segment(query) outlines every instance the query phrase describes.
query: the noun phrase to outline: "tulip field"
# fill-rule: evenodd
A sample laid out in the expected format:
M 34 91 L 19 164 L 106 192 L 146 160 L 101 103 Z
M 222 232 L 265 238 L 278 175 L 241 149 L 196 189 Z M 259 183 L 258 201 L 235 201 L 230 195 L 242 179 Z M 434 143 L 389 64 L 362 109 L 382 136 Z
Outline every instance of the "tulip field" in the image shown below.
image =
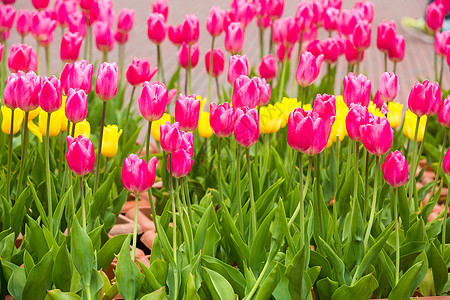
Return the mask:
M 450 0 L 436 0 L 424 6 L 424 29 L 434 45 L 425 45 L 434 62 L 432 74 L 423 74 L 414 85 L 401 85 L 409 98 L 399 96 L 402 72 L 397 72 L 404 59 L 409 40 L 399 33 L 396 21 L 373 22 L 377 2 L 332 0 L 295 0 L 296 11 L 286 9 L 289 0 L 232 0 L 208 7 L 209 15 L 188 14 L 171 25 L 167 15 L 183 8 L 163 0 L 148 0 L 147 36 L 133 43 L 128 37 L 140 20 L 134 6 L 115 12 L 113 0 L 21 0 L 0 0 L 0 93 L 1 97 L 0 170 L 0 299 L 91 300 L 215 299 L 393 300 L 450 295 L 450 223 L 449 219 L 450 155 L 448 132 L 450 127 L 450 31 L 443 30 L 450 8 Z M 375 79 L 367 76 L 367 62 L 375 54 L 383 63 Z M 155 55 L 130 58 L 129 52 L 141 47 L 152 48 Z M 259 63 L 253 64 L 243 49 L 251 41 Z M 199 76 L 209 92 L 199 95 L 192 75 Z M 175 59 L 162 50 L 163 43 L 177 50 Z M 199 42 L 201 31 L 210 48 Z M 337 64 L 348 71 L 342 76 Z M 55 56 L 61 64 L 56 71 Z

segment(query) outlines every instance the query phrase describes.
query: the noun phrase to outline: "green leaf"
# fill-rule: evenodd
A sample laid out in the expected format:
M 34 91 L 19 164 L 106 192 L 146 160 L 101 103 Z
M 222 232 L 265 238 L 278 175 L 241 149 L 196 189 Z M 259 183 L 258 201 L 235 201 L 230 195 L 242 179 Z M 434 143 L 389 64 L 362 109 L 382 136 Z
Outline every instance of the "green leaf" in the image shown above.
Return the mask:
M 50 248 L 49 248 L 47 243 L 42 229 L 36 221 L 31 218 L 32 217 L 27 216 L 29 229 L 29 234 L 25 234 L 28 239 L 29 245 L 30 253 L 37 262 L 48 252 Z
M 24 287 L 26 283 L 26 277 L 25 270 L 16 265 L 1 258 L 0 258 L 2 265 L 3 275 L 8 283 L 7 286 L 7 291 L 12 295 L 15 300 L 21 300 Z
M 29 186 L 22 191 L 22 192 L 16 201 L 14 205 L 11 210 L 11 229 L 15 232 L 15 236 L 17 237 L 21 231 L 23 223 L 23 218 L 25 217 L 27 209 L 26 204 L 26 200 L 28 199 L 29 193 Z
M 91 281 L 91 274 L 92 269 L 96 268 L 95 262 L 95 258 L 91 241 L 87 234 L 80 225 L 77 219 L 78 218 L 74 218 L 73 223 L 71 245 L 71 249 L 72 259 L 73 263 L 81 277 L 81 279 L 84 285 L 89 285 Z
M 404 231 L 407 232 L 409 228 L 409 218 L 410 214 L 409 205 L 408 201 L 409 202 L 406 192 L 405 186 L 402 186 L 398 188 L 398 194 L 397 192 L 399 203 L 398 201 L 399 207 L 400 216 L 402 220 L 402 224 L 404 228 Z
M 64 241 L 56 255 L 54 264 L 53 269 L 53 281 L 56 288 L 66 292 L 70 291 L 70 283 L 72 278 L 73 266 L 67 246 L 65 241 Z
M 96 218 L 100 216 L 100 217 L 104 216 L 104 215 L 111 203 L 111 197 L 110 195 L 113 183 L 114 183 L 115 175 L 117 170 L 115 167 L 114 170 L 109 173 L 108 177 L 95 193 L 94 195 L 92 204 L 90 206 L 89 214 L 90 218 L 89 219 L 92 225 L 94 223 Z
M 136 265 L 132 260 L 130 254 L 130 242 L 131 236 L 128 236 L 125 240 L 120 251 L 118 258 L 117 266 L 115 271 L 119 293 L 123 296 L 125 300 L 135 300 L 140 288 L 143 280 L 143 276 L 139 269 Z
M 33 183 L 31 182 L 29 182 L 29 187 L 31 188 L 31 192 L 33 197 L 34 202 L 37 208 L 41 218 L 44 225 L 45 226 L 48 228 L 48 221 L 47 214 L 36 192 L 36 190 Z
M 425 205 L 421 210 L 419 214 L 425 223 L 426 222 L 428 221 L 428 217 L 432 211 L 438 201 L 440 197 L 444 181 L 445 180 L 441 180 L 438 191 L 436 193 L 432 198 L 428 200 L 428 201 Z
M 259 271 L 262 266 L 263 261 L 265 261 L 266 252 L 265 245 L 271 223 L 274 216 L 277 210 L 273 208 L 264 220 L 259 227 L 250 248 L 249 262 L 249 266 L 255 274 L 259 274 Z
M 334 292 L 338 289 L 339 285 L 339 283 L 330 279 L 330 278 L 327 277 L 320 280 L 316 283 L 316 287 L 314 291 L 318 293 L 319 299 L 331 299 L 332 296 Z
M 372 274 L 368 274 L 357 281 L 353 286 L 343 285 L 338 288 L 333 294 L 331 300 L 346 300 L 350 299 L 355 300 L 363 300 L 370 299 L 373 293 L 378 286 L 378 282 Z
M 441 294 L 446 283 L 448 278 L 447 273 L 448 275 L 448 270 L 443 258 L 440 253 L 437 249 L 434 243 L 431 243 L 427 257 L 429 262 L 429 266 L 431 267 L 433 273 L 434 285 L 437 296 Z
M 198 295 L 197 290 L 195 287 L 195 280 L 193 275 L 191 274 L 193 273 L 189 273 L 188 280 L 186 287 L 186 299 L 196 300 L 200 300 L 200 296 Z
M 26 283 L 23 290 L 22 297 L 24 299 L 44 299 L 46 295 L 48 287 L 51 287 L 51 275 L 53 264 L 53 249 L 52 249 L 33 267 L 28 275 Z
M 256 200 L 255 204 L 257 215 L 257 219 L 259 219 L 263 217 L 267 212 L 268 214 L 268 209 L 272 209 L 273 205 L 274 204 L 280 189 L 280 185 L 281 185 L 285 179 L 281 178 L 271 186 Z
M 276 263 L 275 267 L 274 267 L 265 279 L 263 283 L 259 289 L 257 294 L 255 300 L 259 300 L 270 299 L 271 296 L 273 292 L 277 286 L 280 280 L 281 274 L 279 266 L 278 268 L 278 263 Z
M 390 300 L 407 300 L 411 297 L 418 286 L 427 273 L 428 266 L 428 262 L 425 253 L 421 252 L 423 253 L 417 257 L 419 261 L 415 264 L 402 276 L 397 284 L 391 291 L 388 298 Z
M 232 287 L 228 281 L 224 277 L 218 273 L 208 268 L 202 267 L 203 278 L 212 296 L 213 300 L 218 300 L 216 299 L 225 300 L 234 299 L 235 295 Z
M 294 299 L 306 299 L 311 290 L 312 284 L 313 284 L 309 278 L 308 274 L 305 270 L 305 246 L 303 246 L 301 250 L 295 255 L 285 273 L 285 275 L 289 281 L 289 292 L 293 300 Z
M 318 239 L 320 247 L 325 253 L 328 258 L 329 261 L 333 268 L 338 280 L 339 284 L 342 285 L 346 283 L 345 280 L 345 266 L 342 260 L 329 245 L 320 237 Z
M 113 237 L 107 241 L 99 251 L 97 255 L 97 265 L 98 269 L 101 269 L 106 270 L 106 269 L 110 264 L 114 258 L 114 255 L 119 253 L 124 241 L 128 236 L 127 234 L 122 234 Z
M 167 299 L 166 290 L 165 292 L 165 287 L 161 287 L 160 289 L 156 290 L 153 292 L 142 297 L 141 300 L 162 300 Z M 191 299 L 193 298 L 188 298 Z
M 81 300 L 82 298 L 78 295 L 74 293 L 68 292 L 67 293 L 63 292 L 58 289 L 54 289 L 56 290 L 50 290 L 45 298 L 45 300 Z

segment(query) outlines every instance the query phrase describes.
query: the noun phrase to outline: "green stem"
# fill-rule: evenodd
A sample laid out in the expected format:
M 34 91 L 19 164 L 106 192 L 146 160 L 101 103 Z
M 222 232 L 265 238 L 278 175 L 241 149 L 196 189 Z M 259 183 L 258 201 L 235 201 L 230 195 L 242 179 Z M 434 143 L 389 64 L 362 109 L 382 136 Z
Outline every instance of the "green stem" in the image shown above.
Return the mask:
M 283 93 L 284 86 L 285 76 L 287 66 L 287 62 L 288 50 L 287 48 L 285 52 L 285 57 L 282 64 L 283 64 L 281 78 L 279 86 L 278 96 L 278 100 L 276 101 L 281 101 Z
M 242 209 L 241 192 L 240 185 L 241 177 L 240 173 L 241 163 L 241 147 L 238 143 L 237 146 L 237 151 L 236 160 L 237 164 L 236 175 L 236 191 L 237 191 L 236 195 L 238 204 L 238 220 L 239 228 L 242 234 L 244 233 L 244 218 Z
M 123 73 L 124 69 L 125 55 L 125 44 L 119 44 L 118 54 L 119 56 L 119 87 L 122 88 Z
M 356 201 L 358 192 L 358 182 L 359 182 L 358 178 L 358 174 L 359 156 L 359 142 L 354 141 L 354 187 L 353 200 Z
M 11 109 L 11 115 L 10 132 L 9 137 L 8 156 L 8 163 L 7 182 L 7 196 L 10 201 L 9 203 L 12 204 L 11 197 L 11 173 L 12 157 L 12 153 L 14 129 L 14 117 L 15 109 Z
M 219 82 L 217 77 L 215 77 L 216 86 L 218 101 L 219 99 L 219 103 L 221 103 L 221 99 L 220 88 Z
M 128 130 L 128 122 L 131 109 L 132 103 L 133 103 L 133 99 L 136 88 L 137 87 L 133 86 L 131 94 L 130 100 L 128 104 L 126 117 L 126 121 L 125 124 L 127 124 L 127 132 Z M 129 132 L 125 133 L 128 134 L 128 133 Z
M 173 186 L 172 179 L 173 181 L 172 162 L 172 155 L 174 154 L 169 154 L 169 170 L 170 168 L 169 183 L 170 193 L 172 205 L 172 209 L 173 229 L 173 253 L 175 264 L 177 263 L 177 241 L 176 232 L 177 228 L 176 221 L 176 208 L 175 201 L 173 193 Z
M 394 215 L 396 219 L 396 231 L 395 229 L 396 235 L 395 237 L 396 241 L 396 263 L 395 284 L 396 286 L 399 280 L 400 257 L 400 251 L 399 234 L 400 226 L 399 226 L 398 205 L 398 190 L 396 187 L 394 190 L 394 199 L 393 203 L 394 207 Z
M 274 22 L 272 22 L 270 31 L 269 44 L 269 54 L 273 54 L 273 32 Z
M 375 174 L 374 183 L 374 187 L 372 203 L 369 221 L 364 240 L 364 245 L 367 250 L 368 248 L 368 243 L 374 219 L 375 212 L 376 208 L 377 197 L 378 183 L 378 173 L 380 157 L 376 156 Z
M 366 221 L 367 212 L 368 196 L 368 188 L 369 164 L 369 154 L 367 150 L 364 153 L 365 166 L 364 170 L 365 174 L 365 188 L 364 190 L 365 196 L 363 204 L 363 219 L 365 223 Z
M 161 77 L 163 84 L 165 81 L 164 69 L 163 60 L 163 55 L 162 57 L 161 52 L 160 45 L 158 45 L 157 50 L 157 54 L 159 55 L 158 64 L 158 71 L 160 70 Z
M 397 62 L 394 62 L 393 67 L 393 73 L 396 74 Z
M 221 205 L 225 205 L 223 203 L 223 196 L 222 183 L 222 179 L 221 162 L 221 148 L 222 140 L 223 139 L 219 138 L 218 143 L 218 172 L 219 190 Z
M 86 230 L 86 209 L 85 204 L 84 189 L 84 185 L 83 176 L 80 176 L 80 193 L 82 216 L 82 225 L 85 232 Z
M 213 63 L 213 53 L 214 47 L 215 37 L 212 38 L 210 55 L 209 76 L 208 93 L 208 104 L 212 103 L 211 102 L 211 83 L 212 79 Z
M 301 53 L 302 51 L 303 35 L 303 31 L 302 31 L 300 36 L 298 52 L 295 68 L 294 67 L 295 71 L 297 69 L 300 62 Z M 296 87 L 297 85 L 297 90 L 298 88 L 299 90 L 300 86 L 296 84 L 296 82 L 295 77 L 293 80 L 291 92 L 291 98 L 295 97 L 294 96 L 295 85 Z M 298 93 L 299 93 L 298 89 L 297 92 Z
M 360 72 L 360 65 L 361 55 L 361 51 L 358 50 L 357 62 L 356 69 L 356 75 L 359 75 L 360 74 L 359 70 Z
M 96 168 L 95 181 L 93 195 L 97 191 L 99 182 L 100 169 L 101 165 L 101 155 L 102 143 L 104 127 L 106 112 L 106 108 L 107 102 L 103 102 L 102 116 L 100 128 L 99 145 L 97 154 L 97 158 L 98 158 L 96 162 L 97 164 Z
M 260 58 L 261 60 L 264 56 L 264 31 L 262 27 L 262 21 L 260 17 L 260 22 L 261 26 L 259 28 L 259 33 L 260 49 Z
M 415 183 L 415 173 L 416 171 L 415 162 L 417 150 L 417 140 L 419 128 L 420 117 L 418 116 L 417 115 L 416 123 L 414 139 L 413 146 L 413 153 L 411 161 L 410 173 L 409 178 L 409 198 L 410 206 L 415 208 L 416 204 L 414 200 L 413 190 L 413 186 Z
M 441 65 L 439 77 L 439 81 L 438 82 L 441 87 L 442 80 L 443 78 L 443 72 L 445 63 L 444 62 L 444 56 L 442 56 L 441 59 Z
M 27 127 L 29 116 L 29 112 L 25 112 L 24 126 L 23 137 L 22 151 L 21 158 L 21 162 L 18 180 L 18 186 L 17 191 L 18 195 L 21 192 L 22 188 L 23 177 L 25 165 L 25 163 L 27 159 L 27 155 L 28 135 L 28 125 Z
M 433 53 L 434 51 L 434 81 L 438 81 L 438 69 L 437 54 L 434 50 Z
M 151 208 L 152 221 L 153 220 L 155 225 L 155 229 L 158 235 L 158 228 L 156 220 L 157 214 L 153 200 L 152 189 L 152 187 L 150 187 L 148 191 L 148 196 Z M 151 134 L 151 130 L 152 122 L 150 121 L 148 121 L 148 126 L 146 138 L 146 157 L 147 163 L 149 160 L 149 153 Z
M 256 228 L 257 226 L 256 221 L 257 223 L 256 214 L 256 210 L 254 198 L 253 184 L 252 179 L 250 163 L 250 155 L 249 148 L 246 149 L 247 169 L 249 181 L 250 202 L 251 208 L 250 206 L 251 212 L 251 233 L 249 236 L 249 244 L 252 244 L 254 238 L 256 234 L 257 229 Z
M 384 64 L 385 72 L 388 72 L 388 56 L 386 51 L 384 54 Z
M 256 291 L 265 275 L 268 270 L 270 264 L 273 259 L 274 255 L 270 255 L 265 263 L 265 264 L 258 278 L 252 288 L 250 292 L 244 299 L 247 300 L 251 300 Z
M 104 51 L 102 55 L 102 60 L 103 62 L 107 62 L 108 58 L 108 52 L 106 51 Z
M 84 59 L 87 60 L 88 60 L 88 42 L 89 36 L 88 32 L 89 24 L 89 17 L 86 13 L 85 17 L 86 29 L 86 35 L 84 51 Z
M 186 96 L 188 93 L 188 78 L 189 80 L 188 68 L 186 68 L 185 71 L 185 84 L 184 88 Z
M 445 206 L 443 214 L 443 219 L 442 238 L 442 257 L 444 257 L 446 244 L 446 226 L 448 210 L 448 204 L 450 196 L 448 192 L 447 195 L 445 202 Z M 447 175 L 447 179 L 450 180 L 450 176 Z
M 47 73 L 48 77 L 49 76 L 51 75 L 50 68 L 50 59 L 49 46 L 43 48 L 45 48 L 46 63 Z
M 442 169 L 442 163 L 444 155 L 444 151 L 445 152 L 447 148 L 446 147 L 448 132 L 448 128 L 445 128 L 444 130 L 444 134 L 442 146 L 442 150 L 440 155 L 438 168 L 436 173 L 435 178 L 432 189 L 431 190 L 432 195 L 434 195 L 435 189 L 436 188 L 440 173 L 441 173 Z
M 189 85 L 189 94 L 192 94 L 192 90 L 191 73 L 191 45 L 189 45 L 188 52 L 188 69 Z
M 137 233 L 138 217 L 138 213 L 139 209 L 138 205 L 139 199 L 139 193 L 135 193 L 135 197 L 134 214 L 134 223 L 133 234 L 132 249 L 132 253 L 131 255 L 133 263 L 135 260 L 135 256 L 137 240 Z
M 416 163 L 416 168 L 417 168 L 419 160 L 420 160 L 421 155 L 423 151 L 423 146 L 424 148 L 425 141 L 427 134 L 427 130 L 429 122 L 429 118 L 428 116 L 426 120 L 426 124 L 425 126 L 423 138 L 421 144 L 420 142 L 419 152 L 417 153 L 416 160 L 415 165 Z M 419 124 L 420 123 L 417 123 L 417 127 L 420 127 Z
M 48 113 L 47 124 L 46 134 L 45 145 L 45 154 L 46 160 L 45 158 L 46 172 L 46 185 L 47 189 L 48 209 L 49 230 L 53 233 L 53 212 L 52 197 L 51 184 L 50 169 L 49 148 L 49 135 L 50 127 L 51 113 Z
M 312 162 L 313 156 L 309 156 L 309 161 L 305 187 L 303 187 L 303 182 L 302 178 L 303 176 L 302 171 L 303 173 L 303 168 L 301 164 L 300 169 L 300 174 L 301 180 L 299 181 L 300 189 L 300 200 L 295 210 L 288 223 L 288 228 L 290 228 L 300 211 L 300 226 L 304 226 L 304 221 L 302 221 L 304 217 L 304 198 L 308 189 L 310 180 L 312 166 Z M 298 154 L 302 164 L 302 157 L 301 153 Z M 304 231 L 304 228 L 301 230 Z

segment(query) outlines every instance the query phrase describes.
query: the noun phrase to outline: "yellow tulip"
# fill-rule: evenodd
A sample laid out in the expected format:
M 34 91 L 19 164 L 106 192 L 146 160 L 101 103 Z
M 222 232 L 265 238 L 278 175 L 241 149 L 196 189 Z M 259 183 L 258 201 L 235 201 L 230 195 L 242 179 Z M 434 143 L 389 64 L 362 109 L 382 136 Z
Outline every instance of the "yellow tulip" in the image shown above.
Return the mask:
M 117 125 L 108 125 L 104 127 L 103 134 L 102 145 L 101 154 L 106 157 L 109 158 L 115 156 L 118 150 L 118 141 L 123 131 L 121 128 L 120 132 Z
M 403 133 L 413 142 L 414 138 L 416 128 L 417 120 L 417 116 L 409 110 L 408 109 L 405 115 L 405 119 L 403 129 Z M 420 142 L 423 140 L 423 136 L 424 136 L 427 117 L 423 115 L 420 119 L 417 141 Z
M 290 98 L 284 97 L 281 102 L 277 102 L 274 107 L 278 108 L 281 112 L 281 127 L 284 128 L 287 124 L 290 112 L 291 112 L 296 108 L 298 107 L 298 103 L 296 98 Z
M 84 121 L 76 123 L 75 132 L 75 137 L 81 135 L 89 139 L 91 131 L 90 123 L 86 120 L 84 120 Z
M 209 122 L 210 114 L 209 112 L 202 112 L 204 111 L 200 112 L 200 113 L 198 125 L 198 131 L 200 136 L 204 138 L 208 138 L 212 136 L 213 132 Z
M 306 111 L 312 111 L 313 108 L 311 104 L 306 104 L 303 106 L 303 110 Z M 300 102 L 300 106 L 297 107 L 302 107 Z
M 32 120 L 38 116 L 39 116 L 39 115 L 42 110 L 39 106 L 37 109 L 36 107 L 36 109 L 29 112 L 28 120 L 30 120 L 28 121 Z
M 27 126 L 31 133 L 38 137 L 41 143 L 43 142 L 43 136 L 38 126 L 31 120 L 28 121 L 28 126 Z
M 341 108 L 341 112 L 337 111 L 334 123 L 332 127 L 329 139 L 327 143 L 327 148 L 337 141 L 338 137 L 340 142 L 348 135 L 346 128 L 346 123 L 345 123 L 348 110 L 343 110 L 343 112 Z
M 160 127 L 162 124 L 166 124 L 166 122 L 171 122 L 171 117 L 169 114 L 165 113 L 164 114 L 159 120 L 155 121 L 152 122 L 151 131 L 151 133 L 153 137 L 156 141 L 160 141 Z
M 11 122 L 12 110 L 6 106 L 2 106 L 1 108 L 2 116 L 2 129 L 3 133 L 9 135 L 11 130 Z M 14 112 L 13 134 L 16 134 L 20 129 L 24 116 L 23 112 L 19 109 L 15 109 Z
M 336 101 L 336 110 L 339 111 L 347 111 L 348 113 L 348 108 L 344 101 L 342 96 L 340 95 L 335 97 Z
M 206 97 L 204 98 L 200 97 L 202 96 L 197 95 L 196 98 L 198 101 L 199 99 L 201 103 L 200 106 L 200 112 L 202 112 L 204 108 L 205 102 L 206 104 L 207 99 Z
M 61 114 L 57 111 L 53 113 L 52 114 L 50 118 L 50 127 L 49 136 L 52 137 L 57 136 L 61 130 L 61 122 L 62 118 Z M 47 130 L 47 121 L 48 113 L 45 111 L 41 111 L 39 115 L 39 129 L 41 132 L 42 136 L 46 136 Z
M 276 107 L 270 104 L 268 106 L 264 106 L 260 108 L 259 119 L 260 133 L 265 134 L 275 133 L 276 132 L 280 129 L 282 121 L 282 114 L 280 110 Z
M 394 102 L 389 102 L 388 105 L 388 109 L 389 111 L 387 115 L 387 118 L 390 124 L 393 129 L 397 128 L 399 126 L 401 122 L 401 118 L 403 106 L 402 104 Z
M 375 116 L 379 117 L 380 118 L 384 117 L 384 115 L 381 111 L 381 110 L 377 108 L 375 104 L 371 101 L 369 104 L 368 109 L 369 113 L 371 113 Z
M 63 95 L 62 98 L 62 104 L 60 108 L 57 112 L 61 114 L 61 128 L 60 130 L 64 132 L 67 131 L 68 126 L 68 120 L 65 114 L 65 108 L 66 96 Z

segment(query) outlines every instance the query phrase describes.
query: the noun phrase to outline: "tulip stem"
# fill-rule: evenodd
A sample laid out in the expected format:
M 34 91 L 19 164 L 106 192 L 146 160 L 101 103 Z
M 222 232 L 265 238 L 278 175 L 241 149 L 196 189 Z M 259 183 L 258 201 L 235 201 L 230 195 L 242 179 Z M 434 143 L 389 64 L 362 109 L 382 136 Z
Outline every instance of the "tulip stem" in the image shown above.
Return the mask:
M 299 42 L 299 46 L 297 58 L 295 67 L 295 71 L 297 69 L 300 62 L 301 53 L 302 51 L 303 35 L 303 31 L 301 31 L 300 39 Z M 291 98 L 295 97 L 294 96 L 295 85 L 296 87 L 297 85 L 297 90 L 298 88 L 299 90 L 300 86 L 296 84 L 295 76 L 294 75 L 292 86 L 291 94 Z M 299 93 L 298 90 L 297 93 Z M 299 99 L 298 100 L 299 102 Z
M 396 74 L 396 72 L 397 62 L 394 62 L 393 67 L 393 73 Z
M 184 88 L 186 96 L 188 93 L 188 70 L 186 67 L 185 72 L 185 86 Z
M 99 180 L 100 171 L 101 163 L 101 155 L 102 143 L 104 127 L 105 118 L 106 112 L 106 108 L 107 102 L 104 101 L 103 103 L 102 116 L 100 128 L 99 145 L 97 155 L 98 158 L 96 162 L 97 164 L 95 177 L 95 181 L 93 195 L 97 191 Z
M 256 210 L 254 198 L 254 194 L 253 187 L 251 171 L 250 162 L 250 155 L 249 148 L 246 149 L 247 169 L 249 181 L 250 202 L 251 208 L 250 206 L 251 212 L 251 231 L 249 235 L 249 244 L 252 244 L 254 238 L 256 234 L 256 230 L 257 224 L 256 225 L 257 220 L 256 215 Z
M 181 187 L 184 188 L 184 192 L 186 199 L 187 206 L 188 212 L 191 222 L 192 225 L 194 221 L 191 205 L 191 201 L 189 193 L 188 184 L 188 182 L 187 177 L 184 177 L 184 186 Z
M 361 56 L 361 52 L 362 51 L 358 50 L 357 62 L 356 71 L 356 75 L 359 75 L 360 73 L 360 68 Z
M 132 103 L 133 103 L 133 99 L 136 87 L 134 86 L 133 86 L 131 94 L 129 103 L 128 104 L 126 118 L 126 123 L 125 121 L 127 128 L 127 133 L 126 133 L 128 136 L 128 121 L 131 109 Z
M 365 166 L 364 170 L 365 174 L 365 189 L 364 191 L 365 195 L 363 205 L 363 219 L 365 223 L 366 221 L 367 212 L 368 196 L 368 187 L 369 163 L 369 154 L 367 150 L 364 152 Z
M 221 99 L 220 88 L 219 82 L 217 77 L 215 78 L 217 93 L 217 98 L 218 96 L 219 103 L 221 103 Z
M 444 56 L 442 56 L 441 59 L 441 65 L 439 77 L 439 82 L 438 80 L 439 86 L 440 86 L 442 82 L 443 77 L 444 63 Z
M 48 207 L 48 215 L 50 233 L 51 231 L 53 234 L 53 216 L 52 199 L 51 182 L 50 169 L 49 148 L 49 133 L 50 129 L 51 113 L 48 113 L 47 123 L 46 134 L 45 145 L 46 167 L 46 179 Z
M 158 81 L 160 81 L 160 76 L 162 80 L 161 82 L 165 82 L 164 70 L 162 58 L 160 46 L 158 43 L 157 48 L 157 61 L 158 65 L 157 76 Z
M 36 64 L 37 68 L 37 75 L 40 75 L 40 48 L 39 41 L 37 41 L 37 61 L 36 59 L 37 66 Z
M 384 54 L 384 62 L 385 72 L 388 72 L 388 56 L 386 52 Z M 395 74 L 395 71 L 394 72 Z
M 278 85 L 279 90 L 278 91 L 278 97 L 277 101 L 281 101 L 283 93 L 284 88 L 284 84 L 286 72 L 287 65 L 288 47 L 285 52 L 285 56 L 283 61 L 282 64 L 282 72 L 280 82 Z
M 437 54 L 434 50 L 434 81 L 438 81 L 438 67 Z
M 261 60 L 264 56 L 264 31 L 262 25 L 262 18 L 259 18 L 260 24 L 259 28 L 259 32 L 260 50 L 260 58 Z
M 25 166 L 26 158 L 27 154 L 28 134 L 28 125 L 27 127 L 29 116 L 29 112 L 25 112 L 24 125 L 23 138 L 22 151 L 21 158 L 21 162 L 18 180 L 18 186 L 17 191 L 18 195 L 21 192 L 22 188 L 22 179 Z
M 359 182 L 358 178 L 358 174 L 359 156 L 359 142 L 355 141 L 354 142 L 354 187 L 353 200 L 356 201 L 358 192 L 358 182 Z
M 221 205 L 225 205 L 223 203 L 223 198 L 222 181 L 221 162 L 221 150 L 222 138 L 219 138 L 218 145 L 218 173 L 219 189 L 220 199 Z
M 210 105 L 211 101 L 211 83 L 212 79 L 213 63 L 213 54 L 215 38 L 214 35 L 212 38 L 210 55 L 209 70 L 209 77 L 208 94 L 208 102 Z
M 81 202 L 82 218 L 82 225 L 85 232 L 86 230 L 86 211 L 85 202 L 84 187 L 84 183 L 83 176 L 81 176 L 79 177 L 80 181 L 80 198 Z
M 174 154 L 169 154 L 169 167 L 170 171 L 169 182 L 170 193 L 172 205 L 172 209 L 173 235 L 173 251 L 175 266 L 177 263 L 177 241 L 176 232 L 177 228 L 176 221 L 176 209 L 174 197 L 173 192 L 173 186 L 172 182 L 173 178 L 172 165 L 172 155 Z
M 125 54 L 125 44 L 123 43 L 121 44 L 119 44 L 118 54 L 119 58 L 119 87 L 122 88 L 123 72 L 124 68 Z
M 102 55 L 102 58 L 103 62 L 107 62 L 108 58 L 108 52 L 106 51 L 104 51 Z
M 50 50 L 49 46 L 43 48 L 45 48 L 46 65 L 47 71 L 47 76 L 50 76 L 51 75 L 50 68 L 50 53 L 49 48 Z
M 244 224 L 242 207 L 240 183 L 241 179 L 240 171 L 241 167 L 241 147 L 238 143 L 237 145 L 237 149 L 236 160 L 237 164 L 236 175 L 236 193 L 238 209 L 238 220 L 239 228 L 242 234 L 244 234 Z
M 15 109 L 11 109 L 11 117 L 10 130 L 9 137 L 8 156 L 8 163 L 7 182 L 7 196 L 10 201 L 10 204 L 12 204 L 11 198 L 11 171 L 12 157 L 12 153 L 14 129 L 14 115 Z
M 84 51 L 84 59 L 87 60 L 88 60 L 88 53 L 89 35 L 89 16 L 90 15 L 86 14 L 83 16 L 85 17 L 86 31 L 86 35 Z
M 273 31 L 274 23 L 272 20 L 271 25 L 270 33 L 269 42 L 269 54 L 273 54 Z
M 442 256 L 444 257 L 445 250 L 446 244 L 446 228 L 448 209 L 448 204 L 450 196 L 448 192 L 447 195 L 445 202 L 445 207 L 443 213 L 443 219 L 442 238 Z M 450 181 L 450 176 L 447 175 L 447 179 L 449 179 Z
M 400 258 L 400 251 L 399 234 L 400 224 L 399 226 L 398 206 L 398 189 L 394 187 L 394 199 L 393 203 L 394 209 L 394 215 L 396 219 L 396 231 L 395 229 L 396 235 L 395 237 L 396 243 L 395 249 L 396 253 L 396 262 L 395 267 L 396 265 L 395 282 L 395 286 L 398 282 L 399 278 Z
M 294 222 L 298 214 L 300 214 L 300 223 L 301 235 L 300 240 L 302 241 L 301 244 L 305 243 L 306 239 L 305 223 L 304 216 L 305 215 L 304 210 L 304 199 L 309 186 L 310 179 L 312 166 L 312 156 L 309 157 L 309 161 L 305 188 L 303 185 L 303 157 L 302 159 L 303 154 L 299 151 L 299 191 L 300 195 L 299 202 L 295 210 L 288 223 L 288 230 Z
M 417 211 L 417 207 L 415 207 L 419 205 L 415 203 L 414 198 L 413 192 L 414 190 L 413 186 L 415 183 L 415 175 L 416 169 L 415 164 L 417 149 L 417 142 L 419 127 L 420 122 L 420 118 L 418 115 L 416 118 L 416 124 L 414 137 L 413 146 L 413 153 L 411 161 L 410 173 L 409 178 L 409 201 L 412 208 L 413 206 L 416 211 Z
M 442 144 L 442 149 L 439 160 L 438 168 L 436 172 L 435 178 L 432 189 L 431 190 L 432 195 L 434 195 L 435 189 L 436 188 L 440 173 L 441 173 L 442 169 L 442 165 L 444 153 L 446 149 L 447 138 L 448 134 L 448 128 L 445 128 L 444 131 L 443 143 Z
M 189 94 L 192 94 L 192 90 L 191 75 L 191 45 L 189 45 L 188 50 L 188 69 L 189 85 Z
M 135 197 L 134 214 L 134 224 L 133 233 L 132 250 L 132 254 L 131 255 L 133 263 L 135 260 L 135 256 L 137 240 L 137 233 L 138 217 L 139 205 L 138 207 L 139 197 L 139 193 L 135 193 Z
M 373 223 L 375 214 L 377 198 L 378 182 L 378 173 L 380 157 L 376 155 L 376 163 L 375 167 L 374 184 L 373 196 L 370 215 L 369 221 L 364 240 L 364 245 L 367 251 L 368 247 L 368 243 Z

